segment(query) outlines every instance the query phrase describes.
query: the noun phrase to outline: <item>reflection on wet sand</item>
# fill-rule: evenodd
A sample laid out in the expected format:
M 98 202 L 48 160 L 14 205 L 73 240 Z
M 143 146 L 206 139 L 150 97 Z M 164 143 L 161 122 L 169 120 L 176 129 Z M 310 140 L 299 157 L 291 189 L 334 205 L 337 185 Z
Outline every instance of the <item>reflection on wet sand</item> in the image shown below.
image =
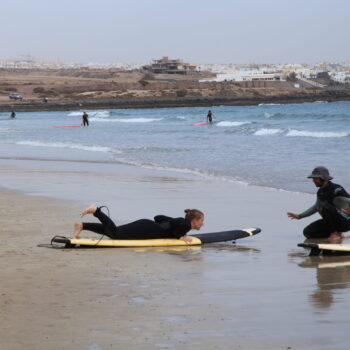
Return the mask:
M 261 251 L 255 248 L 238 245 L 226 244 L 208 244 L 204 246 L 190 246 L 156 247 L 128 248 L 126 249 L 131 249 L 136 252 L 140 253 L 151 252 L 155 252 L 168 253 L 169 255 L 178 256 L 184 261 L 188 262 L 191 261 L 198 261 L 203 259 L 202 253 L 204 249 L 207 251 L 213 251 L 240 252 L 251 252 L 258 253 Z
M 349 288 L 350 284 L 350 257 L 333 257 L 329 256 L 323 257 L 310 256 L 298 265 L 304 268 L 316 268 L 316 278 L 318 287 L 310 296 L 310 300 L 311 304 L 318 308 L 329 308 L 334 302 L 334 294 L 341 289 Z
M 207 248 L 211 248 L 215 249 L 219 251 L 227 251 L 246 252 L 257 252 L 255 253 L 261 252 L 261 250 L 256 248 L 233 244 L 208 244 L 203 247 Z

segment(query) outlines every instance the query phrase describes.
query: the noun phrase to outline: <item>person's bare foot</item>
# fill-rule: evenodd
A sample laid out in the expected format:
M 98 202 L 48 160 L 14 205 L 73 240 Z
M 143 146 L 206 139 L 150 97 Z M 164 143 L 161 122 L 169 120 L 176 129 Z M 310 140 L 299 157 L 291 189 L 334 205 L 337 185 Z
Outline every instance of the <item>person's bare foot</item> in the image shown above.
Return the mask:
M 73 237 L 76 239 L 80 239 L 80 234 L 83 228 L 83 226 L 81 222 L 75 222 L 74 226 L 74 230 Z
M 92 204 L 84 210 L 80 215 L 80 217 L 82 217 L 88 214 L 92 214 L 95 213 L 96 209 L 97 211 L 97 207 L 96 204 Z
M 337 242 L 344 238 L 343 233 L 341 232 L 334 232 L 329 236 L 329 240 L 332 242 Z

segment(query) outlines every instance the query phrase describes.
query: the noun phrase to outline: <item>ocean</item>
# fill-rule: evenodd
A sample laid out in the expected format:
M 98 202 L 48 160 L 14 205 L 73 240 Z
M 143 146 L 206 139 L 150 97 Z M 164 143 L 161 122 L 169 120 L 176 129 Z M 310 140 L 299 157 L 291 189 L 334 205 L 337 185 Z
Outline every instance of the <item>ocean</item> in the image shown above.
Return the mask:
M 89 115 L 90 127 L 69 127 L 57 128 L 53 126 L 63 126 L 80 125 L 82 111 L 38 112 L 18 113 L 15 119 L 9 119 L 9 113 L 0 113 L 0 158 L 42 159 L 93 162 L 120 163 L 143 167 L 195 174 L 206 177 L 220 178 L 227 181 L 239 181 L 244 183 L 294 191 L 315 192 L 314 185 L 307 177 L 314 167 L 323 165 L 329 168 L 335 182 L 341 184 L 350 191 L 349 161 L 350 157 L 350 102 L 316 102 L 297 104 L 265 104 L 257 106 L 232 106 L 140 109 L 87 111 Z M 208 109 L 214 112 L 214 125 L 195 126 L 194 124 L 205 120 Z

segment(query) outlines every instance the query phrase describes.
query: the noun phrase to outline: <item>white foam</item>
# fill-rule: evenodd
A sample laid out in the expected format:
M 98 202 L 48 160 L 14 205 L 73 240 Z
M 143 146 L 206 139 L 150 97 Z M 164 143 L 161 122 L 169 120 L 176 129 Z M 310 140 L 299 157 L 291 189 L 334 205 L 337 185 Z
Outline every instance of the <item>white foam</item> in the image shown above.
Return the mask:
M 76 149 L 95 152 L 110 152 L 119 153 L 109 147 L 97 146 L 87 146 L 79 144 L 67 143 L 63 143 L 57 142 L 49 143 L 34 141 L 20 141 L 15 143 L 18 145 L 24 145 L 38 147 L 42 147 L 61 148 Z
M 254 135 L 259 136 L 264 136 L 275 135 L 279 133 L 281 133 L 282 130 L 280 129 L 271 129 L 264 128 L 257 130 L 254 134 Z
M 271 106 L 276 105 L 280 105 L 282 104 L 268 103 L 262 103 L 257 106 Z
M 68 116 L 80 116 L 81 117 L 83 113 L 83 111 L 76 111 L 68 113 Z
M 98 111 L 93 114 L 90 115 L 93 115 L 94 117 L 101 118 L 108 118 L 110 115 L 109 111 Z
M 222 122 L 219 122 L 215 125 L 222 127 L 234 127 L 243 125 L 252 123 L 250 122 L 236 122 L 224 121 L 220 121 Z
M 119 119 L 121 118 L 113 119 L 106 119 L 94 118 L 90 118 L 90 121 L 101 122 L 110 122 L 129 123 L 148 123 L 162 120 L 164 118 L 131 118 Z
M 90 117 L 95 116 L 93 117 L 102 118 L 108 118 L 111 112 L 102 110 L 100 111 L 93 111 L 95 112 L 86 111 Z M 68 114 L 68 116 L 74 117 L 79 116 L 77 117 L 82 117 L 84 111 L 73 111 Z
M 292 129 L 287 132 L 286 136 L 295 137 L 306 137 L 325 138 L 338 138 L 345 137 L 349 136 L 349 133 L 343 132 L 320 132 L 308 131 L 304 131 L 294 130 Z
M 279 113 L 271 113 L 265 112 L 264 115 L 265 118 L 270 119 L 268 118 L 272 118 L 282 115 Z

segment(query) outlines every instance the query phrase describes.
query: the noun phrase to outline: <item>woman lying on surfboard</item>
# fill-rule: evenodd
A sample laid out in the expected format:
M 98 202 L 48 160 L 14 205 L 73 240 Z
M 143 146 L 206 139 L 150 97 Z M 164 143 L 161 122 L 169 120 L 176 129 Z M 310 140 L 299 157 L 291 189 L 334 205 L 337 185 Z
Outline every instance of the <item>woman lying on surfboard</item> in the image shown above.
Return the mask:
M 82 217 L 88 214 L 91 214 L 98 218 L 101 223 L 88 223 L 76 222 L 74 228 L 74 238 L 79 240 L 81 231 L 85 230 L 108 236 L 112 239 L 119 240 L 155 239 L 160 238 L 174 238 L 182 240 L 189 243 L 193 240 L 185 235 L 192 229 L 199 230 L 203 225 L 204 219 L 204 215 L 201 211 L 194 209 L 185 209 L 185 218 L 172 218 L 167 216 L 159 215 L 155 216 L 154 220 L 145 219 L 141 219 L 124 225 L 116 226 L 114 222 L 105 214 L 101 211 L 101 207 L 97 207 L 94 203 L 89 206 L 79 215 Z

